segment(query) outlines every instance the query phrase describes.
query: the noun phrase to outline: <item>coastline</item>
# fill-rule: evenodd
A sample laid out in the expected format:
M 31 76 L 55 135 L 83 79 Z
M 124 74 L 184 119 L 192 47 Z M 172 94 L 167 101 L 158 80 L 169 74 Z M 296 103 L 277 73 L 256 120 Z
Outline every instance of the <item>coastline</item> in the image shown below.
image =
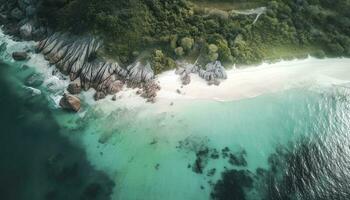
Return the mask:
M 197 75 L 194 74 L 191 83 L 181 88 L 181 81 L 173 71 L 164 72 L 155 78 L 159 82 L 162 89 L 158 92 L 158 98 L 163 99 L 176 100 L 180 99 L 185 100 L 195 99 L 204 100 L 229 101 L 255 97 L 267 93 L 271 93 L 281 91 L 289 88 L 311 86 L 318 83 L 327 84 L 334 84 L 350 82 L 350 75 L 348 75 L 350 59 L 346 58 L 329 58 L 321 59 L 309 57 L 305 59 L 296 59 L 288 61 L 283 60 L 275 63 L 266 63 L 256 66 L 248 66 L 244 68 L 227 70 L 228 78 L 222 81 L 219 86 L 212 85 L 210 86 L 202 79 Z M 176 92 L 177 88 L 181 91 L 181 95 Z
M 251 66 L 244 68 L 227 70 L 228 77 L 218 86 L 213 85 L 209 86 L 207 82 L 201 78 L 196 74 L 192 74 L 192 82 L 188 85 L 182 86 L 181 79 L 173 70 L 162 73 L 156 76 L 155 80 L 162 88 L 158 91 L 155 104 L 148 103 L 141 97 L 137 93 L 137 89 L 125 88 L 117 94 L 117 101 L 112 101 L 112 94 L 99 101 L 94 101 L 93 96 L 93 91 L 83 92 L 80 96 L 85 103 L 89 105 L 102 110 L 106 113 L 110 113 L 116 110 L 125 108 L 129 110 L 136 111 L 141 115 L 145 117 L 165 113 L 178 113 L 192 105 L 203 102 L 208 103 L 214 102 L 221 103 L 228 103 L 270 94 L 281 92 L 286 90 L 303 88 L 310 89 L 316 89 L 324 87 L 330 87 L 334 85 L 342 85 L 350 82 L 350 68 L 348 67 L 350 63 L 350 59 L 346 58 L 333 58 L 319 59 L 310 57 L 306 59 L 297 59 L 289 61 L 282 61 L 274 63 L 266 63 L 256 66 Z M 181 90 L 181 95 L 176 91 Z
M 117 93 L 117 100 L 113 102 L 111 94 L 99 101 L 94 100 L 94 92 L 92 88 L 77 95 L 82 99 L 83 107 L 76 115 L 59 109 L 58 100 L 65 91 L 70 79 L 60 73 L 51 73 L 57 70 L 46 61 L 43 55 L 30 52 L 31 59 L 26 62 L 14 62 L 9 53 L 5 60 L 13 64 L 12 69 L 24 72 L 23 66 L 28 65 L 33 70 L 44 75 L 45 79 L 42 85 L 36 88 L 41 90 L 44 97 L 57 100 L 49 104 L 55 120 L 59 126 L 59 132 L 85 150 L 87 159 L 94 169 L 105 172 L 115 183 L 111 199 L 141 199 L 146 197 L 152 199 L 207 199 L 216 189 L 217 184 L 223 179 L 223 174 L 229 172 L 242 173 L 256 182 L 255 176 L 264 177 L 258 174 L 258 170 L 268 171 L 271 165 L 268 161 L 278 149 L 278 143 L 287 146 L 288 142 L 297 140 L 299 135 L 308 134 L 308 125 L 317 122 L 324 111 L 333 114 L 330 118 L 336 118 L 336 112 L 328 112 L 328 105 L 339 102 L 329 101 L 319 110 L 318 100 L 328 100 L 333 97 L 325 98 L 322 94 L 296 91 L 278 92 L 289 89 L 303 87 L 310 88 L 327 85 L 348 83 L 350 68 L 347 67 L 350 60 L 341 58 L 323 60 L 312 58 L 280 62 L 238 69 L 228 70 L 228 78 L 218 86 L 208 86 L 208 83 L 192 73 L 192 83 L 181 88 L 182 80 L 173 70 L 160 74 L 155 79 L 162 87 L 155 104 L 151 104 L 137 94 L 138 89 L 123 87 L 123 90 Z M 246 162 L 246 166 L 230 164 L 230 158 L 224 158 L 221 153 L 226 147 L 231 148 L 232 154 Z M 209 152 L 220 152 L 220 158 L 214 160 L 209 154 L 201 156 L 199 152 L 209 148 Z M 202 173 L 193 169 L 198 159 L 203 159 L 199 167 Z M 316 108 L 316 112 L 309 114 L 304 107 Z M 318 127 L 323 127 L 326 121 L 320 121 Z M 177 94 L 176 89 L 180 90 L 186 94 Z M 214 168 L 216 173 L 208 175 Z M 241 179 L 236 179 L 235 183 L 240 183 Z M 16 42 L 11 48 L 18 47 Z M 248 171 L 251 176 L 244 173 Z M 345 110 L 342 106 L 339 110 Z
M 105 98 L 95 102 L 94 95 L 96 91 L 92 88 L 77 95 L 87 105 L 109 103 L 130 108 L 142 107 L 161 108 L 160 110 L 166 110 L 173 104 L 187 103 L 190 100 L 199 100 L 225 102 L 255 97 L 263 94 L 272 93 L 296 87 L 310 87 L 314 85 L 318 82 L 322 84 L 337 84 L 345 83 L 350 80 L 350 75 L 347 75 L 347 66 L 350 62 L 350 58 L 326 58 L 322 59 L 309 57 L 305 59 L 283 60 L 277 62 L 271 63 L 266 62 L 259 65 L 245 66 L 241 68 L 226 69 L 227 79 L 220 79 L 220 85 L 208 85 L 208 81 L 204 80 L 198 73 L 190 73 L 191 81 L 188 85 L 182 85 L 183 81 L 181 76 L 175 73 L 176 70 L 167 71 L 155 76 L 153 82 L 159 85 L 161 89 L 157 92 L 156 101 L 156 106 L 153 106 L 138 94 L 139 88 L 131 88 L 126 85 L 115 95 L 116 101 L 112 100 L 114 95 L 107 95 Z M 42 53 L 34 53 L 33 50 L 38 43 L 32 41 L 26 42 L 14 42 L 11 37 L 7 36 L 2 33 L 1 35 L 6 38 L 8 45 L 7 53 L 24 50 L 28 51 L 31 58 L 24 63 L 34 68 L 45 76 L 44 84 L 49 91 L 50 99 L 56 104 L 55 108 L 59 108 L 59 102 L 63 93 L 68 93 L 67 88 L 70 82 L 69 77 L 58 72 L 55 66 L 51 66 Z M 192 64 L 184 64 L 186 69 L 186 67 Z M 11 58 L 11 63 L 15 61 Z

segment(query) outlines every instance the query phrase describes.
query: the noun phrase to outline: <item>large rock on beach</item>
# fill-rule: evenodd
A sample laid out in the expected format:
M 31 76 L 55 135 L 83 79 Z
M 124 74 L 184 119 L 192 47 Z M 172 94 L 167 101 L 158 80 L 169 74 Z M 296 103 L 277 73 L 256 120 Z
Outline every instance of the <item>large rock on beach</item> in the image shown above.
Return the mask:
M 148 82 L 154 78 L 154 73 L 151 67 L 150 63 L 147 62 L 145 65 L 140 62 L 136 62 L 135 64 L 128 66 L 128 68 L 127 68 L 129 72 L 128 76 L 128 80 L 129 80 L 133 82 L 139 82 L 137 83 L 144 82 Z
M 157 95 L 157 93 L 160 89 L 160 86 L 156 83 L 154 81 L 150 81 L 146 83 L 145 83 L 142 88 L 143 90 L 141 94 L 141 97 L 143 97 L 147 99 L 149 103 L 150 102 L 154 102 L 156 100 L 154 99 Z
M 59 103 L 60 106 L 64 109 L 71 111 L 78 112 L 80 110 L 81 104 L 80 99 L 78 97 L 68 94 L 64 94 Z
M 109 94 L 113 94 L 113 95 L 121 91 L 123 87 L 123 85 L 124 85 L 121 81 L 117 80 L 115 81 L 109 85 L 108 92 Z
M 97 101 L 105 98 L 106 96 L 107 95 L 103 92 L 98 91 L 94 94 L 94 98 L 96 102 Z
M 188 74 L 186 74 L 182 76 L 181 79 L 183 85 L 187 85 L 190 84 L 191 80 L 191 76 Z
M 220 61 L 216 61 L 207 64 L 204 69 L 199 68 L 196 64 L 192 65 L 188 64 L 184 64 L 176 69 L 175 73 L 180 76 L 181 81 L 183 85 L 188 85 L 191 81 L 190 73 L 198 73 L 199 76 L 204 79 L 208 82 L 208 85 L 219 85 L 220 83 L 219 79 L 226 79 L 227 75 L 225 69 L 222 65 Z
M 81 82 L 79 78 L 75 80 L 68 85 L 67 90 L 69 93 L 74 95 L 75 94 L 79 94 L 81 91 Z
M 92 37 L 77 37 L 64 33 L 56 33 L 38 43 L 37 51 L 43 53 L 45 57 L 51 64 L 55 64 L 60 71 L 64 74 L 69 75 L 71 81 L 74 81 L 68 86 L 68 91 L 73 94 L 79 93 L 81 88 L 85 90 L 92 88 L 99 92 L 95 99 L 99 99 L 109 94 L 114 94 L 122 90 L 123 82 L 117 80 L 124 79 L 128 76 L 128 71 L 120 66 L 116 63 L 102 61 L 95 58 L 98 50 L 101 45 L 99 41 Z M 103 93 L 106 95 L 99 95 Z
M 227 76 L 225 68 L 222 65 L 220 61 L 216 61 L 214 62 L 208 63 L 205 68 L 206 69 L 200 69 L 199 72 L 199 76 L 208 81 L 213 81 L 216 79 L 227 79 Z
M 76 37 L 66 33 L 55 33 L 38 43 L 37 52 L 41 52 L 44 56 L 51 64 L 55 64 L 58 69 L 64 74 L 69 75 L 70 80 L 74 82 L 68 86 L 68 91 L 73 94 L 79 93 L 79 88 L 86 90 L 93 88 L 96 90 L 95 99 L 98 100 L 109 94 L 114 94 L 122 90 L 124 83 L 127 83 L 127 86 L 143 88 L 143 94 L 147 99 L 155 97 L 159 87 L 149 83 L 154 79 L 154 73 L 150 64 L 149 63 L 143 64 L 141 62 L 137 62 L 129 66 L 125 69 L 120 66 L 116 63 L 101 60 L 96 58 L 97 52 L 101 46 L 100 42 L 93 37 Z M 80 85 L 74 81 L 80 79 Z

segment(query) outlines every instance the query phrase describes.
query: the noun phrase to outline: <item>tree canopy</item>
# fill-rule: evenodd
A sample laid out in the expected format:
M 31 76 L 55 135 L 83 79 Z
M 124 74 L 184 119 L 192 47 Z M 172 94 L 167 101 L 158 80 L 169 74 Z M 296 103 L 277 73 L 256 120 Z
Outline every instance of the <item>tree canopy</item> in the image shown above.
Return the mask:
M 173 67 L 173 62 L 169 61 L 178 58 L 203 57 L 205 62 L 218 59 L 224 63 L 246 64 L 259 62 L 269 57 L 269 49 L 279 46 L 314 47 L 318 54 L 324 54 L 328 56 L 350 56 L 350 1 L 346 0 L 276 0 L 272 1 L 262 0 L 245 0 L 233 1 L 233 3 L 256 2 L 266 7 L 266 13 L 262 14 L 255 24 L 256 15 L 245 15 L 213 8 L 200 9 L 197 5 L 205 1 L 197 0 L 131 0 L 127 1 L 121 0 L 44 0 L 39 10 L 40 19 L 56 30 L 70 31 L 79 34 L 92 33 L 101 37 L 104 41 L 104 55 L 116 59 L 122 63 L 127 64 L 132 62 L 140 56 L 137 52 L 150 52 L 142 54 L 151 57 L 157 57 L 157 66 L 153 66 L 158 72 Z M 214 3 L 229 2 L 225 0 L 216 0 Z M 163 57 L 159 61 L 158 57 Z

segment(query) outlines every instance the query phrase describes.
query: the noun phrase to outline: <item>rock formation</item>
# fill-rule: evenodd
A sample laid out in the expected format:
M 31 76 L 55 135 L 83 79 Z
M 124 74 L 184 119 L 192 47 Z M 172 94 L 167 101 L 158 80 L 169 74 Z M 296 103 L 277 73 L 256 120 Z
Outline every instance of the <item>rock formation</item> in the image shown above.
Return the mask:
M 23 61 L 28 59 L 28 54 L 25 52 L 13 52 L 12 55 L 13 59 L 19 61 Z
M 198 71 L 198 66 L 196 65 L 187 65 L 179 63 L 180 67 L 177 68 L 175 72 L 178 75 L 180 75 L 180 78 L 183 85 L 187 85 L 190 84 L 191 80 L 191 78 L 190 74 L 193 73 L 197 73 Z
M 80 110 L 81 103 L 79 98 L 72 95 L 66 94 L 64 94 L 59 103 L 60 106 L 64 109 L 72 111 L 77 112 Z
M 128 78 L 129 81 L 138 83 L 143 82 L 147 82 L 151 81 L 154 77 L 154 73 L 151 67 L 150 63 L 147 62 L 146 65 L 141 64 L 141 62 L 136 62 L 135 64 L 131 65 L 128 66 L 127 70 L 129 71 Z
M 188 74 L 183 74 L 185 75 L 181 76 L 181 80 L 183 85 L 186 85 L 190 84 L 191 80 L 191 76 Z
M 67 90 L 69 93 L 74 95 L 75 94 L 79 94 L 81 91 L 81 83 L 80 78 L 79 78 L 75 80 L 68 85 Z
M 225 69 L 222 65 L 220 61 L 216 61 L 214 62 L 208 63 L 205 67 L 205 69 L 200 69 L 199 72 L 199 76 L 208 81 L 214 80 L 217 79 L 227 79 L 227 75 Z
M 110 94 L 114 95 L 121 90 L 126 82 L 129 86 L 142 88 L 144 90 L 140 94 L 151 102 L 153 102 L 159 86 L 153 82 L 154 77 L 154 73 L 149 63 L 144 65 L 140 62 L 131 65 L 124 69 L 116 63 L 101 60 L 97 58 L 97 52 L 101 46 L 100 42 L 94 38 L 89 36 L 81 37 L 75 37 L 69 34 L 63 33 L 56 33 L 38 43 L 37 51 L 43 54 L 50 64 L 54 64 L 63 74 L 69 75 L 71 82 L 67 90 L 72 94 L 78 94 L 82 89 L 87 90 L 93 87 L 96 91 L 94 97 L 96 101 L 103 98 Z
M 142 88 L 143 88 L 143 91 L 141 93 L 141 97 L 143 97 L 147 99 L 147 103 L 148 102 L 154 103 L 155 101 L 156 95 L 157 97 L 157 93 L 160 89 L 160 86 L 153 81 L 149 81 L 145 83 Z
M 179 75 L 183 85 L 186 85 L 190 83 L 191 79 L 190 75 L 192 74 L 190 73 L 198 73 L 199 76 L 207 81 L 209 85 L 219 85 L 220 83 L 219 79 L 227 79 L 227 75 L 225 69 L 222 65 L 220 61 L 216 61 L 207 64 L 204 69 L 199 68 L 196 64 L 192 65 L 183 65 L 178 68 L 175 72 L 175 73 Z

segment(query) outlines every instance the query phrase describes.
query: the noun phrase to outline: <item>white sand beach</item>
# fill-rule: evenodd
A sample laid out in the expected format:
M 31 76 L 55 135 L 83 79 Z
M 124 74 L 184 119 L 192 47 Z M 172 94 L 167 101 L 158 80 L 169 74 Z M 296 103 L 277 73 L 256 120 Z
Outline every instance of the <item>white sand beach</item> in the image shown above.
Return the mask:
M 337 58 L 317 59 L 312 57 L 305 59 L 299 59 L 288 61 L 282 61 L 270 64 L 266 63 L 256 66 L 249 66 L 238 69 L 231 69 L 227 70 L 228 79 L 222 80 L 220 86 L 209 86 L 206 81 L 201 78 L 196 74 L 191 74 L 191 84 L 182 87 L 180 76 L 176 75 L 174 71 L 168 71 L 161 74 L 156 77 L 156 81 L 160 83 L 161 89 L 157 94 L 156 104 L 146 103 L 146 100 L 136 94 L 137 89 L 132 89 L 126 88 L 117 94 L 117 101 L 112 101 L 111 96 L 97 102 L 93 100 L 93 95 L 94 91 L 84 92 L 80 95 L 84 102 L 90 105 L 96 105 L 106 112 L 110 112 L 116 109 L 123 108 L 142 110 L 147 111 L 146 114 L 154 113 L 154 114 L 177 110 L 183 106 L 180 105 L 186 105 L 195 101 L 217 101 L 224 102 L 256 97 L 265 94 L 274 93 L 293 88 L 313 88 L 336 85 L 347 85 L 350 81 L 350 59 L 346 58 Z M 180 95 L 177 90 L 180 90 Z
M 208 86 L 208 83 L 195 74 L 190 75 L 192 80 L 190 84 L 181 88 L 180 76 L 175 75 L 174 71 L 169 71 L 161 74 L 157 77 L 161 86 L 161 91 L 158 92 L 158 101 L 169 100 L 184 100 L 195 99 L 210 100 L 227 101 L 255 97 L 266 93 L 277 92 L 286 89 L 297 87 L 317 86 L 319 84 L 344 84 L 350 81 L 350 59 L 346 58 L 329 58 L 325 59 L 307 58 L 307 59 L 287 61 L 282 61 L 271 64 L 265 63 L 259 66 L 252 66 L 239 69 L 231 69 L 227 71 L 228 76 L 227 80 L 223 80 L 219 86 Z M 182 94 L 177 93 L 178 88 Z

